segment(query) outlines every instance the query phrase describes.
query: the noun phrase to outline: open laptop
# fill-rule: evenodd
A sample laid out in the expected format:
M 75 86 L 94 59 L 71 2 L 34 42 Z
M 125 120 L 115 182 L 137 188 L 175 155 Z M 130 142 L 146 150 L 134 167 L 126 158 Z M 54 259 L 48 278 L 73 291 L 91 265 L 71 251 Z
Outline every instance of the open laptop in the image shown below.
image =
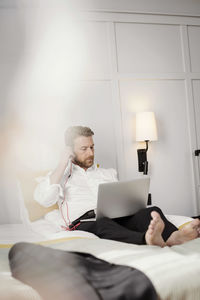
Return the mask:
M 150 178 L 143 178 L 141 179 L 136 179 L 128 181 L 105 183 L 99 185 L 98 192 L 97 208 L 96 213 L 96 219 L 103 218 L 101 217 L 116 218 L 123 217 L 135 214 L 137 212 L 141 209 L 145 208 L 147 206 L 148 194 L 149 192 Z M 91 219 L 81 220 L 83 221 L 91 221 L 95 220 L 95 217 Z
M 143 178 L 141 179 L 135 179 L 130 181 L 116 182 L 101 184 L 99 185 L 97 206 L 96 217 L 98 219 L 103 217 L 114 218 L 129 216 L 134 214 L 147 206 L 148 194 L 149 192 L 150 178 Z

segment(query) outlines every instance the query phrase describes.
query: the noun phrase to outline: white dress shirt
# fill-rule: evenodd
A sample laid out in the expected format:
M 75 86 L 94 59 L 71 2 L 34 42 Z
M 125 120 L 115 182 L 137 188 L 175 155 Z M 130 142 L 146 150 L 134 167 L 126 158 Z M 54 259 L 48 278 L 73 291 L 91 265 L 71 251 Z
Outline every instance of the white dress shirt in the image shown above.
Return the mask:
M 44 177 L 39 179 L 39 183 L 35 190 L 34 197 L 37 202 L 46 207 L 48 207 L 58 202 L 59 210 L 49 213 L 49 220 L 53 221 L 60 225 L 64 225 L 68 224 L 82 215 L 89 210 L 95 209 L 97 205 L 97 201 L 98 187 L 100 183 L 112 182 L 117 181 L 117 173 L 115 169 L 108 169 L 98 168 L 95 164 L 91 167 L 85 170 L 77 165 L 72 164 L 72 170 L 71 175 L 69 178 L 70 171 L 70 167 L 68 166 L 65 171 L 62 179 L 60 184 L 50 184 L 50 176 L 51 172 Z

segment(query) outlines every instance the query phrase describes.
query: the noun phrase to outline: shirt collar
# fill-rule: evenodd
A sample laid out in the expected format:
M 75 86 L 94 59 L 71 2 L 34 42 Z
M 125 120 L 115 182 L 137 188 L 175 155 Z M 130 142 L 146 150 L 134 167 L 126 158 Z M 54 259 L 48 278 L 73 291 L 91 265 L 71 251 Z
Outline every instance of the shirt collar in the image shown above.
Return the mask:
M 97 169 L 97 164 L 95 163 L 85 171 L 84 169 L 77 165 L 72 163 L 72 171 L 75 171 L 73 170 L 77 171 L 81 171 L 88 172 L 93 171 Z

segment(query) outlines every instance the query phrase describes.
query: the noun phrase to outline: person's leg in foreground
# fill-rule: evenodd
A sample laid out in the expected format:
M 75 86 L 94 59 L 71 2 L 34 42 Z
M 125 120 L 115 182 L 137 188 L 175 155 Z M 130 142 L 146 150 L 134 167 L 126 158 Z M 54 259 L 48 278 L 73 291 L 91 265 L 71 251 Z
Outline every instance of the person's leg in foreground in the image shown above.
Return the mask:
M 10 268 L 13 276 L 24 283 L 29 285 L 39 292 L 44 300 L 97 300 L 119 300 L 123 299 L 130 300 L 157 300 L 158 298 L 155 290 L 149 278 L 142 272 L 134 268 L 126 266 L 112 264 L 86 253 L 71 252 L 48 248 L 43 246 L 26 243 L 18 243 L 13 246 L 9 253 Z

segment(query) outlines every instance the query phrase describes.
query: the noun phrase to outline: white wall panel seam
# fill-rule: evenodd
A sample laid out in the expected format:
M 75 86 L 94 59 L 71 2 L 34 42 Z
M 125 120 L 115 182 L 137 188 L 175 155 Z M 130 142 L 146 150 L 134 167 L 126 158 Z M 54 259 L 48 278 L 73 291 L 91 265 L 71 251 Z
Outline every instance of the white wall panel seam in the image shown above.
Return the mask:
M 114 116 L 114 129 L 116 149 L 117 153 L 116 157 L 117 159 L 118 175 L 120 179 L 124 177 L 125 170 L 124 163 L 125 159 L 124 148 L 124 144 L 122 130 L 122 120 L 121 109 L 120 98 L 118 81 L 117 76 L 117 53 L 116 40 L 115 27 L 113 23 L 109 21 L 108 26 L 109 49 L 110 61 L 110 65 L 112 77 L 111 85 L 112 89 L 112 101 Z
M 186 94 L 186 104 L 188 125 L 189 139 L 189 145 L 191 154 L 190 157 L 192 172 L 192 182 L 194 183 L 193 196 L 194 208 L 195 206 L 196 213 L 198 212 L 199 208 L 198 202 L 199 202 L 198 196 L 198 192 L 197 187 L 199 183 L 199 173 L 198 166 L 196 163 L 194 155 L 194 150 L 197 146 L 197 131 L 195 119 L 195 113 L 194 98 L 191 79 L 188 75 L 185 82 Z M 191 74 L 191 55 L 190 51 L 189 42 L 188 30 L 187 26 L 181 26 L 181 34 L 182 48 L 184 63 L 185 70 L 186 74 Z

